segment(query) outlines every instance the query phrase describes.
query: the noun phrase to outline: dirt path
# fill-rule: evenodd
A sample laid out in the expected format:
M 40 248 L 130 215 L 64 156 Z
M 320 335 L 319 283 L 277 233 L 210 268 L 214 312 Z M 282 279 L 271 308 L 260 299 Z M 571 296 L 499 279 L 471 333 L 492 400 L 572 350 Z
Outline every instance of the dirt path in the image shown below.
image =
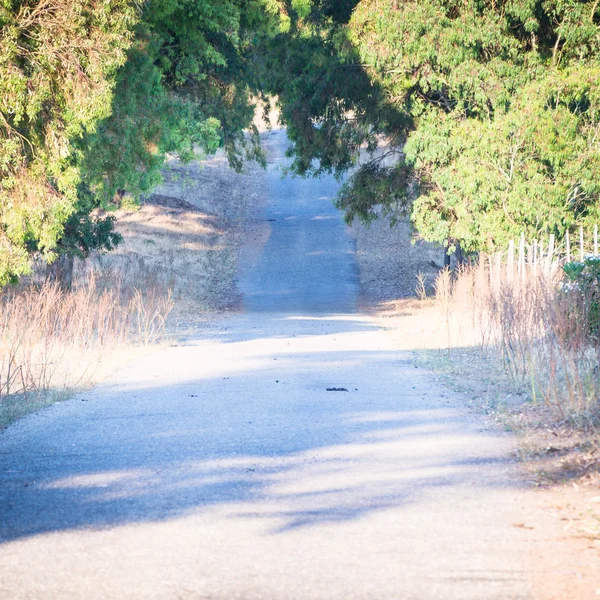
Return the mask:
M 510 599 L 535 598 L 536 580 L 550 578 L 546 564 L 534 561 L 542 548 L 555 549 L 556 532 L 531 498 L 512 458 L 513 439 L 465 409 L 460 398 L 414 365 L 411 353 L 399 351 L 371 318 L 357 311 L 360 278 L 355 258 L 355 238 L 331 207 L 332 181 L 282 180 L 275 166 L 281 162 L 286 138 L 277 132 L 271 140 L 272 165 L 267 175 L 266 196 L 240 251 L 240 287 L 246 311 L 215 322 L 197 337 L 144 358 L 96 389 L 17 423 L 0 436 L 0 598 L 12 598 L 287 600 Z

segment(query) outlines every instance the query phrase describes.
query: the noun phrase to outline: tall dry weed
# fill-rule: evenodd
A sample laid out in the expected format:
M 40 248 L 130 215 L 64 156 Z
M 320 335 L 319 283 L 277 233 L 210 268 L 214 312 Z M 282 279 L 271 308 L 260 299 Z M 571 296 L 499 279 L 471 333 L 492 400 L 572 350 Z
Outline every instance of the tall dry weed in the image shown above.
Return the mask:
M 142 266 L 133 277 L 131 271 L 115 270 L 108 272 L 101 269 L 87 269 L 80 274 L 75 286 L 71 291 L 64 291 L 58 283 L 30 281 L 19 287 L 5 290 L 0 297 L 0 397 L 76 386 L 89 380 L 98 362 L 107 354 L 118 348 L 133 344 L 149 345 L 158 341 L 165 335 L 166 319 L 172 308 L 171 292 L 164 278 Z
M 459 267 L 454 273 L 447 270 L 440 272 L 435 285 L 439 309 L 446 320 L 447 330 L 469 329 L 474 341 L 482 351 L 496 355 L 501 360 L 506 374 L 515 385 L 522 389 L 527 389 L 535 402 L 544 402 L 562 419 L 568 420 L 582 427 L 598 427 L 600 419 L 600 345 L 589 335 L 585 310 L 590 303 L 583 297 L 561 292 L 560 275 L 556 269 L 550 273 L 527 270 L 514 276 L 506 269 L 499 270 L 482 259 L 479 264 Z M 455 346 L 449 335 L 449 346 Z

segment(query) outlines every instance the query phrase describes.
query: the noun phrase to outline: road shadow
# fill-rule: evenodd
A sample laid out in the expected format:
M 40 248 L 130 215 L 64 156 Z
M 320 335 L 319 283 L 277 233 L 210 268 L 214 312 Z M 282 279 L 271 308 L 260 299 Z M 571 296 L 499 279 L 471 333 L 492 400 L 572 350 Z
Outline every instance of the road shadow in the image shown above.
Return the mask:
M 197 340 L 195 347 L 176 347 L 152 358 L 143 371 L 128 375 L 15 425 L 0 436 L 0 541 L 5 542 L 42 534 L 80 529 L 106 529 L 134 523 L 159 522 L 224 508 L 230 518 L 263 519 L 272 536 L 296 529 L 355 521 L 375 512 L 423 502 L 441 489 L 467 487 L 474 494 L 496 486 L 514 485 L 506 476 L 508 462 L 497 432 L 485 430 L 413 366 L 409 355 L 387 350 L 346 348 L 344 340 L 374 330 L 368 322 L 346 317 L 327 318 L 281 315 L 276 326 L 249 316 L 242 325 L 209 339 Z M 185 352 L 195 353 L 189 367 L 178 366 Z M 343 387 L 349 391 L 327 392 L 329 387 Z

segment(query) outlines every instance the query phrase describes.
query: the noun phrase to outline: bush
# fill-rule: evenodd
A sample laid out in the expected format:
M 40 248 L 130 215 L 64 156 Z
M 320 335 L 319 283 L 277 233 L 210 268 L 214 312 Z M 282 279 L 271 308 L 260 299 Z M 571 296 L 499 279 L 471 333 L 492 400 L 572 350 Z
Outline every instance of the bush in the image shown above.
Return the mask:
M 566 295 L 572 307 L 572 318 L 584 324 L 589 337 L 588 342 L 596 346 L 600 345 L 600 256 L 587 256 L 583 262 L 570 262 L 564 265 L 563 270 L 566 278 L 561 287 L 561 292 Z

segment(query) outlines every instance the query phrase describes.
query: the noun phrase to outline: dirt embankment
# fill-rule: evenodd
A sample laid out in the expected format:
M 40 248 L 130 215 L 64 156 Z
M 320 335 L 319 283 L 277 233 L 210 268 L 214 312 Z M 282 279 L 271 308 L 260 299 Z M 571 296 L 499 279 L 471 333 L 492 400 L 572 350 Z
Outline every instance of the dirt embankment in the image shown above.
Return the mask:
M 104 259 L 106 263 L 126 269 L 130 266 L 138 270 L 159 274 L 173 290 L 174 310 L 169 319 L 170 328 L 179 331 L 194 327 L 208 315 L 217 311 L 231 311 L 239 307 L 240 299 L 236 284 L 237 266 L 237 249 L 243 238 L 246 223 L 255 203 L 264 197 L 264 171 L 256 164 L 247 165 L 244 173 L 237 173 L 231 169 L 225 156 L 221 153 L 202 162 L 184 165 L 174 160 L 169 162 L 163 173 L 164 182 L 135 210 L 117 212 L 117 229 L 124 239 L 123 243 Z
M 444 261 L 444 251 L 439 246 L 424 242 L 416 237 L 408 220 L 400 223 L 392 227 L 387 219 L 380 219 L 369 225 L 358 223 L 354 225 L 357 235 L 357 259 L 359 264 L 361 283 L 361 299 L 364 307 L 374 309 L 389 306 L 402 299 L 415 297 L 416 290 L 420 277 L 429 291 Z

